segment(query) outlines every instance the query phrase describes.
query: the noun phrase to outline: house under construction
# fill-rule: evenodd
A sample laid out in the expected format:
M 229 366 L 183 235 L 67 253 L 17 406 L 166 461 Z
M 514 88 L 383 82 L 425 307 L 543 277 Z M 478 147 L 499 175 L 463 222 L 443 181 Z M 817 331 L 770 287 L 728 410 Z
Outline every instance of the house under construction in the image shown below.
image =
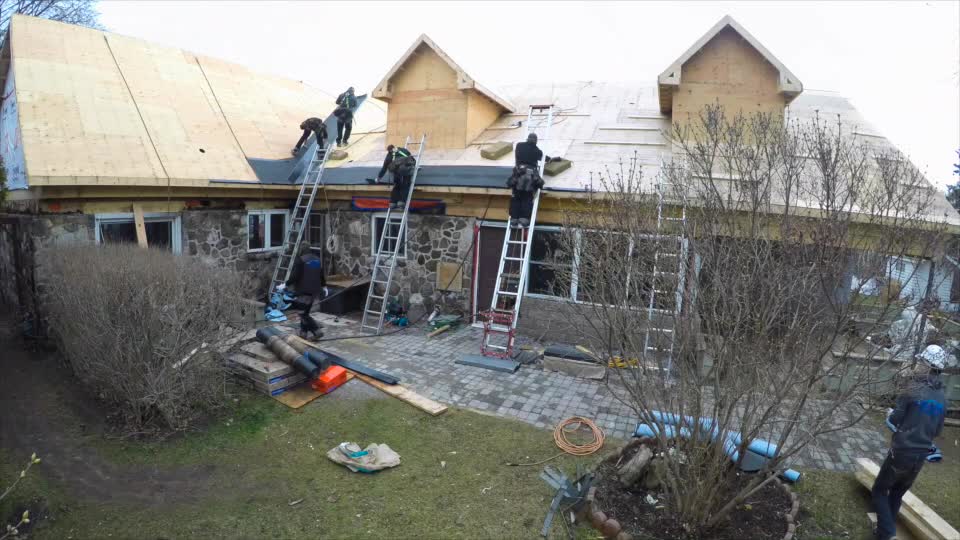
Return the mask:
M 293 226 L 303 182 L 319 181 L 301 236 L 323 253 L 328 273 L 370 277 L 384 238 L 388 187 L 369 183 L 379 172 L 386 146 L 425 136 L 409 215 L 390 246 L 394 254 L 388 288 L 415 308 L 430 310 L 442 295 L 473 315 L 490 309 L 501 267 L 510 191 L 504 186 L 514 164 L 513 145 L 525 138 L 532 121 L 550 123 L 540 146 L 545 154 L 565 160 L 547 171 L 526 259 L 519 330 L 560 338 L 567 331 L 554 301 L 579 301 L 576 283 L 558 288 L 544 256 L 557 239 L 565 205 L 591 191 L 591 175 L 620 162 L 639 158 L 651 193 L 658 169 L 672 151 L 664 131 L 709 103 L 718 103 L 731 111 L 763 111 L 803 119 L 818 114 L 839 115 L 853 137 L 882 149 L 891 146 L 843 96 L 804 90 L 801 80 L 732 18 L 724 18 L 677 59 L 665 58 L 661 74 L 628 74 L 633 79 L 650 78 L 650 84 L 578 82 L 488 88 L 428 37 L 420 36 L 369 92 L 361 92 L 349 146 L 325 158 L 321 177 L 311 178 L 312 150 L 290 158 L 301 120 L 313 116 L 324 118 L 334 109 L 334 96 L 299 82 L 256 73 L 235 64 L 110 33 L 16 15 L 0 55 L 3 98 L 0 116 L 0 147 L 10 192 L 0 222 L 0 296 L 27 317 L 36 309 L 33 255 L 44 246 L 61 242 L 137 242 L 135 222 L 143 218 L 148 245 L 263 275 L 264 288 Z M 938 268 L 936 281 L 941 299 L 954 301 L 952 270 Z M 934 217 L 960 228 L 960 217 L 941 196 Z M 917 260 L 916 284 L 906 284 L 904 295 L 925 287 L 924 261 Z

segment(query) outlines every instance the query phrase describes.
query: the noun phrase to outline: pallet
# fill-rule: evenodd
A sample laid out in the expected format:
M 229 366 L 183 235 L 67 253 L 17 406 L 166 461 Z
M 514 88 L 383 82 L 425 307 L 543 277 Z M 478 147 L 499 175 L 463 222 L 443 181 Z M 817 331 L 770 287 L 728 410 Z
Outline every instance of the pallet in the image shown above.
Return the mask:
M 911 492 L 908 491 L 903 497 L 901 509 L 898 518 L 919 538 L 935 540 L 960 540 L 960 533 L 955 529 Z M 856 479 L 867 489 L 871 489 L 880 469 L 876 463 L 866 458 L 858 458 L 856 462 L 857 468 L 855 475 Z

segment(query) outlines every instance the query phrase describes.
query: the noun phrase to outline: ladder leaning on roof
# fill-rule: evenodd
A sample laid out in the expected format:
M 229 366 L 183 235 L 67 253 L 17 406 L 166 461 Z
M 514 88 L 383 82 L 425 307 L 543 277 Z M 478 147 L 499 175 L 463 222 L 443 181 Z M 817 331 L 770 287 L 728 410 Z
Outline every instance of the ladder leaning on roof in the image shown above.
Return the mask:
M 377 251 L 371 273 L 371 280 L 361 322 L 361 332 L 371 331 L 379 335 L 382 332 L 391 283 L 400 247 L 404 240 L 412 196 L 421 164 L 421 158 L 425 145 L 426 137 L 424 133 L 421 138 L 417 152 L 415 165 L 403 210 L 399 218 L 390 204 L 388 209 L 383 228 L 377 244 Z M 407 136 L 403 147 L 409 149 L 411 137 Z
M 509 222 L 504 238 L 490 310 L 485 313 L 484 330 L 481 346 L 481 353 L 485 356 L 508 358 L 512 356 L 516 329 L 521 302 L 526 286 L 531 248 L 531 240 L 536 221 L 541 190 L 537 190 L 533 197 L 532 210 L 528 227 L 511 227 Z M 554 117 L 554 105 L 531 105 L 528 111 L 526 135 L 535 133 L 534 120 L 539 119 L 544 121 L 543 137 L 538 140 L 543 141 L 548 140 Z M 544 173 L 546 154 L 538 163 L 538 171 L 542 179 Z
M 303 237 L 305 226 L 310 214 L 322 177 L 328 158 L 332 152 L 330 143 L 324 148 L 320 148 L 318 142 L 318 150 L 314 153 L 303 177 L 301 185 L 291 218 L 271 281 L 268 293 L 268 305 L 276 287 L 284 283 L 289 279 L 294 260 L 297 256 L 298 250 Z
M 664 208 L 667 202 L 668 190 L 674 185 L 658 179 L 656 184 L 657 206 L 657 227 L 655 239 L 655 247 L 647 312 L 647 320 L 644 339 L 644 353 L 665 353 L 665 363 L 666 377 L 670 379 L 676 338 L 677 322 L 683 307 L 688 251 L 688 242 L 686 238 L 686 211 L 683 193 L 679 194 L 679 216 L 664 216 Z M 661 324 L 662 319 L 668 319 L 670 324 Z

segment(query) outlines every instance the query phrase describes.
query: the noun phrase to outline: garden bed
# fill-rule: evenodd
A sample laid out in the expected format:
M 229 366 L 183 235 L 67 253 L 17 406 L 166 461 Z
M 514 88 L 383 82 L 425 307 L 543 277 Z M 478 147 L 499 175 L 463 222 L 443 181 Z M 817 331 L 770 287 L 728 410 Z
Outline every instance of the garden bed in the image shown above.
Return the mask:
M 618 463 L 626 463 L 638 450 L 640 445 L 632 442 L 622 453 L 612 456 L 600 464 L 596 472 L 597 479 L 589 499 L 586 517 L 590 524 L 606 537 L 620 540 L 646 538 L 696 539 L 702 536 L 687 528 L 669 512 L 671 503 L 669 494 L 661 487 L 647 489 L 638 483 L 626 488 L 618 479 Z M 755 539 L 788 540 L 793 537 L 798 506 L 796 498 L 784 484 L 775 479 L 747 498 L 744 504 L 732 511 L 727 518 L 711 531 L 709 537 L 716 540 Z M 749 474 L 744 473 L 737 477 L 737 481 L 745 483 L 751 479 Z

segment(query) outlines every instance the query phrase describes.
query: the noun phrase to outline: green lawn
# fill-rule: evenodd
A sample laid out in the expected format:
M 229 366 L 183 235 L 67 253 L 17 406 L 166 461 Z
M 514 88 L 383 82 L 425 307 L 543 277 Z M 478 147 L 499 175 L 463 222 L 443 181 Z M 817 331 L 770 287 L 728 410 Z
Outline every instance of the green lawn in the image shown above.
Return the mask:
M 869 491 L 858 483 L 852 473 L 815 471 L 806 473 L 796 488 L 801 497 L 801 513 L 804 518 L 799 529 L 801 539 L 848 539 L 870 538 L 871 531 L 865 514 L 870 511 Z M 945 428 L 943 435 L 937 442 L 944 454 L 944 460 L 939 463 L 929 463 L 925 465 L 911 491 L 954 527 L 960 529 L 960 441 L 960 428 Z
M 438 417 L 431 417 L 395 399 L 323 399 L 297 412 L 259 396 L 247 396 L 234 406 L 234 412 L 204 431 L 163 443 L 139 444 L 92 440 L 109 460 L 138 468 L 144 466 L 168 468 L 184 465 L 212 465 L 212 472 L 198 475 L 194 501 L 154 507 L 71 499 L 36 476 L 2 509 L 7 516 L 13 504 L 43 493 L 56 519 L 43 521 L 34 532 L 38 538 L 136 537 L 140 538 L 239 537 L 464 537 L 536 538 L 553 493 L 538 476 L 543 466 L 507 467 L 504 461 L 538 461 L 558 453 L 550 433 L 522 423 L 453 409 Z M 355 474 L 325 458 L 325 451 L 343 441 L 387 443 L 403 457 L 401 466 L 372 475 Z M 590 466 L 599 457 L 577 458 L 565 455 L 550 462 L 571 473 L 578 461 Z M 9 455 L 0 455 L 9 466 Z M 302 499 L 295 507 L 288 503 Z

